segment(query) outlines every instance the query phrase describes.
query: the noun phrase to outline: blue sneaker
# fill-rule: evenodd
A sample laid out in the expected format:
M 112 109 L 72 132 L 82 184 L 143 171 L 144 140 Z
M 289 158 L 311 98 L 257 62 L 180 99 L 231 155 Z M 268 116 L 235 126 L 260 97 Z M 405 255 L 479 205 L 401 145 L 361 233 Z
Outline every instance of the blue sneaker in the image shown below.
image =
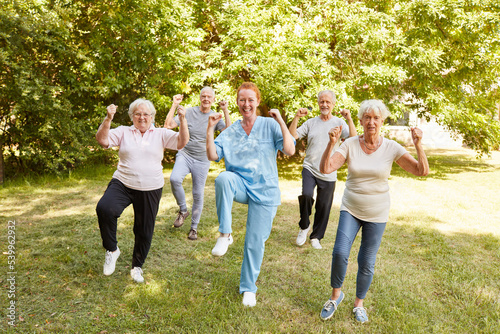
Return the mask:
M 364 323 L 368 321 L 366 310 L 364 307 L 356 307 L 352 310 L 355 315 L 356 322 L 357 321 L 361 323 Z
M 324 305 L 322 310 L 321 311 L 320 315 L 321 319 L 326 320 L 327 320 L 332 317 L 338 306 L 342 301 L 344 298 L 344 293 L 341 291 L 339 298 L 336 300 L 329 299 Z

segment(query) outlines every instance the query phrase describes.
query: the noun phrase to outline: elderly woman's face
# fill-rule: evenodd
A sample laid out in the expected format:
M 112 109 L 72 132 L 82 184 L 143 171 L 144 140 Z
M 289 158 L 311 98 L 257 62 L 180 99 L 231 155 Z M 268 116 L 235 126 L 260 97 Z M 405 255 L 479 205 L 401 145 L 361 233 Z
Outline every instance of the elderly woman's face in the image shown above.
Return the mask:
M 151 113 L 147 107 L 143 104 L 140 104 L 135 110 L 133 114 L 133 123 L 136 128 L 142 133 L 146 132 L 149 128 L 152 122 L 152 117 Z
M 238 105 L 240 113 L 243 117 L 251 117 L 256 115 L 256 110 L 261 101 L 257 99 L 256 91 L 249 89 L 241 89 L 238 95 Z
M 378 135 L 383 124 L 384 120 L 378 112 L 375 112 L 370 110 L 370 111 L 365 112 L 360 121 L 360 122 L 364 129 L 364 133 L 368 135 L 370 134 L 373 135 Z

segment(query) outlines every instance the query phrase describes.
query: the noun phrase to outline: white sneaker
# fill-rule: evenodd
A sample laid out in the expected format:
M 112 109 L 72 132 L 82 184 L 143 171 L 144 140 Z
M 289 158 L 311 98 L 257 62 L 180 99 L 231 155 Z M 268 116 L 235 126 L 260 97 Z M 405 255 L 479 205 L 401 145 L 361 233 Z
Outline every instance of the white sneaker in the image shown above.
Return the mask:
M 311 246 L 316 249 L 322 249 L 322 247 L 319 241 L 320 240 L 313 238 L 315 239 L 311 239 Z
M 212 250 L 212 255 L 217 256 L 223 256 L 227 251 L 228 250 L 228 246 L 232 244 L 233 243 L 233 239 L 232 235 L 227 236 L 229 237 L 220 237 L 218 238 L 215 246 Z
M 242 302 L 244 306 L 253 307 L 256 305 L 256 294 L 252 292 L 244 292 L 243 295 L 243 302 Z
M 138 283 L 143 283 L 144 281 L 144 279 L 142 275 L 143 273 L 142 268 L 138 267 L 134 267 L 131 271 L 131 276 L 134 281 Z
M 107 250 L 105 256 L 105 262 L 103 268 L 103 274 L 107 276 L 112 274 L 115 270 L 116 261 L 120 255 L 120 251 L 118 247 L 117 246 L 117 250 L 113 252 Z
M 306 241 L 307 238 L 307 234 L 310 228 L 310 226 L 306 229 L 301 229 L 298 234 L 296 241 L 296 243 L 298 246 L 302 246 Z

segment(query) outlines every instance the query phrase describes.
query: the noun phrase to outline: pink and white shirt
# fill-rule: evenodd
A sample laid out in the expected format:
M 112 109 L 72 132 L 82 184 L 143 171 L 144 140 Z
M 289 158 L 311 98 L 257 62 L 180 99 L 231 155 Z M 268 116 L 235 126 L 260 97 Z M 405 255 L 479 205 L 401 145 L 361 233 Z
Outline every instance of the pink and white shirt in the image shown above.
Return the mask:
M 121 126 L 110 130 L 108 135 L 109 143 L 108 148 L 115 147 L 119 147 L 119 160 L 117 169 L 113 175 L 113 178 L 117 179 L 129 188 L 142 191 L 155 190 L 164 187 L 163 167 L 161 163 L 163 159 L 165 148 L 177 150 L 178 132 L 163 128 L 155 128 L 153 124 L 143 135 L 133 126 Z

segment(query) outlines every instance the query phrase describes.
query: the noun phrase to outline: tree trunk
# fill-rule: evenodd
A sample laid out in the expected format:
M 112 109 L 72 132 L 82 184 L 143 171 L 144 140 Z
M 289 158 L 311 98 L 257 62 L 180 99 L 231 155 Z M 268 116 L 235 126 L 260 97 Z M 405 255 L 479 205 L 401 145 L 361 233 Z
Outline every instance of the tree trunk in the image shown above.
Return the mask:
M 0 186 L 3 186 L 4 180 L 4 164 L 3 149 L 3 145 L 0 145 L 1 152 L 0 153 Z

